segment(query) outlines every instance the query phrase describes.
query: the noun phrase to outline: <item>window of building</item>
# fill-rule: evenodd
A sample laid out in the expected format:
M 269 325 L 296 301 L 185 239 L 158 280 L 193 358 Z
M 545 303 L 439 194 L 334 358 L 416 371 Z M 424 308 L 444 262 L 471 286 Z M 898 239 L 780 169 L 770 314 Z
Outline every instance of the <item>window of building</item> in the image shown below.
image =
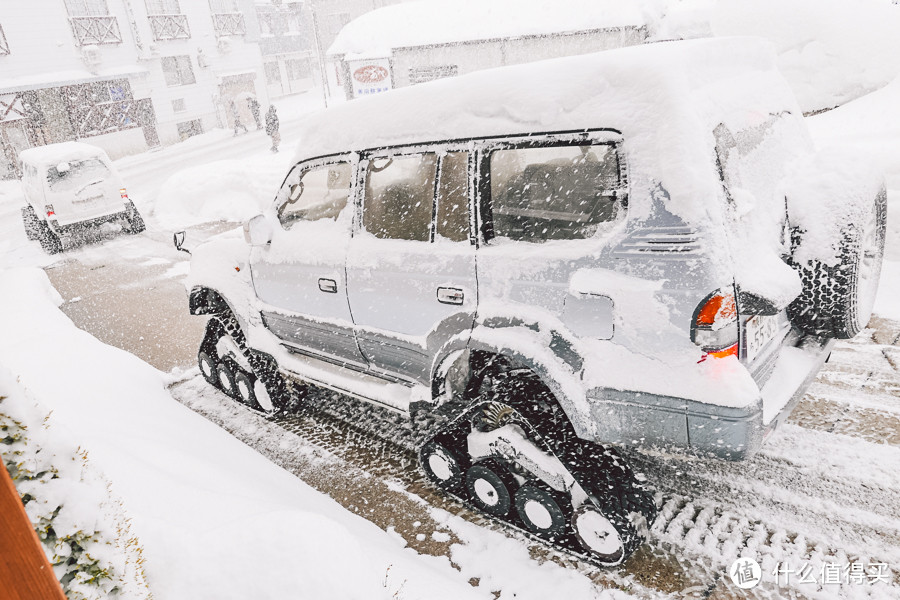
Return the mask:
M 315 221 L 325 219 L 336 221 L 348 204 L 352 171 L 350 163 L 340 162 L 312 168 L 301 172 L 299 180 L 293 179 L 294 173 L 289 177 L 278 198 L 283 202 L 278 212 L 279 219 L 285 230 L 290 229 L 297 221 Z
M 421 241 L 430 241 L 437 159 L 433 152 L 397 157 L 372 159 L 367 166 L 365 186 L 365 197 L 363 211 L 363 229 L 379 238 Z
M 202 124 L 201 119 L 197 119 L 184 122 L 177 123 L 177 130 L 182 141 L 190 137 L 203 133 Z
M 173 112 L 182 112 L 186 110 L 186 106 L 185 99 L 180 98 L 178 99 L 173 99 L 172 102 Z
M 311 77 L 309 63 L 309 61 L 304 59 L 290 59 L 285 62 L 288 79 L 293 80 L 306 79 Z
M 234 13 L 239 12 L 238 4 L 238 0 L 209 0 L 210 9 L 212 13 Z
M 174 14 L 181 14 L 179 0 L 146 0 L 147 13 L 153 15 Z
M 410 84 L 416 84 L 434 80 L 458 75 L 458 65 L 438 65 L 434 66 L 413 67 L 409 69 L 409 76 Z
M 69 15 L 73 17 L 86 16 L 105 16 L 109 14 L 108 8 L 106 0 L 65 0 L 65 4 Z
M 281 83 L 281 75 L 279 66 L 277 62 L 268 62 L 264 64 L 266 80 L 268 85 L 276 85 Z
M 550 240 L 583 239 L 592 236 L 602 224 L 616 220 L 623 208 L 619 199 L 620 179 L 618 158 L 615 147 L 609 144 L 593 145 L 566 145 L 501 149 L 493 151 L 490 156 L 490 195 L 494 237 L 503 237 L 518 241 L 539 242 Z
M 187 55 L 162 57 L 161 62 L 166 83 L 170 87 L 175 86 L 192 84 L 196 82 L 193 72 L 190 57 Z

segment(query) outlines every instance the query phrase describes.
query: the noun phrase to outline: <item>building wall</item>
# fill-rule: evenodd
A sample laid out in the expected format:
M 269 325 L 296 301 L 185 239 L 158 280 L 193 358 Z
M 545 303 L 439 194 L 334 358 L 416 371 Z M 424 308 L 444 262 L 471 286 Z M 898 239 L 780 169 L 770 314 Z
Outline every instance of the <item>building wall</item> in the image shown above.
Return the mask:
M 644 28 L 616 28 L 554 35 L 488 40 L 455 44 L 394 48 L 390 59 L 392 87 L 402 87 L 445 76 L 460 75 L 479 70 L 564 56 L 583 54 L 643 43 L 647 36 Z M 351 70 L 340 57 L 331 57 L 329 70 L 341 73 L 339 89 L 349 98 L 355 96 L 349 86 Z M 337 76 L 329 82 L 337 84 Z
M 0 52 L 0 115 L 4 101 L 18 105 L 30 98 L 32 108 L 40 108 L 41 118 L 15 118 L 16 122 L 0 120 L 0 163 L 17 154 L 25 130 L 30 146 L 77 138 L 106 147 L 114 156 L 139 152 L 155 142 L 167 144 L 182 140 L 186 133 L 232 126 L 231 102 L 235 100 L 244 123 L 253 123 L 245 98 L 251 93 L 263 104 L 268 103 L 254 7 L 250 0 L 239 0 L 237 8 L 243 14 L 245 35 L 218 36 L 207 0 L 180 0 L 181 22 L 186 19 L 189 39 L 155 40 L 145 0 L 107 0 L 108 15 L 115 18 L 118 42 L 78 46 L 64 0 L 33 0 L 29 2 L 6 2 L 0 14 L 0 23 L 9 48 L 8 54 Z M 127 98 L 121 99 L 131 112 L 103 121 L 108 124 L 118 122 L 121 131 L 82 129 L 89 134 L 79 135 L 78 118 L 65 98 L 67 92 L 89 90 L 91 85 L 106 86 L 125 79 Z M 168 84 L 163 69 L 163 58 L 185 56 L 195 82 L 178 85 Z M 9 169 L 0 164 L 0 177 L 7 176 Z M 134 134 L 135 127 L 147 136 Z

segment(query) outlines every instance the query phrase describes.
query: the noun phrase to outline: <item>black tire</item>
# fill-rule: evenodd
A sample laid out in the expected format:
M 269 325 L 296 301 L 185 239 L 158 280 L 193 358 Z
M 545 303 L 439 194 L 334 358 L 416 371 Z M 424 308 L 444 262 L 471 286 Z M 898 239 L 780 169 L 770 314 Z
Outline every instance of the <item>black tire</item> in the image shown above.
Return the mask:
M 35 241 L 39 239 L 40 229 L 40 222 L 33 208 L 29 205 L 21 209 L 24 227 L 27 239 L 30 240 Z
M 799 273 L 803 285 L 802 292 L 788 307 L 788 313 L 793 323 L 807 333 L 848 340 L 865 328 L 869 320 L 880 273 L 886 234 L 886 195 L 883 189 L 876 197 L 868 218 L 858 223 L 849 223 L 844 229 L 839 263 L 833 265 L 817 260 L 812 260 L 804 264 L 791 264 Z M 794 245 L 801 243 L 803 232 L 795 232 Z
M 453 490 L 461 486 L 463 479 L 464 467 L 458 455 L 440 443 L 433 440 L 423 445 L 419 452 L 419 458 L 420 464 L 427 478 L 433 483 L 442 489 Z
M 136 234 L 143 232 L 146 228 L 145 223 L 142 217 L 139 213 L 133 206 L 128 216 L 129 228 L 129 233 Z
M 217 388 L 220 388 L 217 372 L 218 360 L 214 353 L 210 354 L 202 349 L 198 353 L 198 364 L 201 374 L 207 382 Z
M 38 239 L 43 249 L 47 254 L 54 255 L 62 252 L 63 248 L 60 237 L 50 229 L 49 225 L 45 221 L 39 222 L 37 236 L 38 234 Z
M 518 487 L 517 482 L 504 465 L 498 461 L 488 460 L 477 463 L 468 469 L 465 478 L 466 487 L 470 499 L 478 509 L 495 516 L 503 517 L 509 514 L 513 504 L 513 497 Z
M 527 530 L 544 538 L 553 539 L 565 536 L 568 532 L 569 512 L 569 504 L 562 494 L 549 489 L 543 484 L 536 482 L 530 482 L 522 485 L 515 493 L 514 500 L 517 515 Z
M 227 360 L 218 363 L 216 370 L 219 383 L 219 387 L 225 394 L 234 399 L 238 399 L 237 390 L 236 390 L 234 370 L 233 369 Z

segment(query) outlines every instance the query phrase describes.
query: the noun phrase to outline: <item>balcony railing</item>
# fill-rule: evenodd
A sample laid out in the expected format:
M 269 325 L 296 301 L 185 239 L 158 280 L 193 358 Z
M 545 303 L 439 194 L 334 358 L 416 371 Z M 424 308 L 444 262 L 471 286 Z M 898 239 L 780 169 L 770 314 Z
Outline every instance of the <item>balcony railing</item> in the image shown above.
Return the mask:
M 213 13 L 212 16 L 215 32 L 218 37 L 237 35 L 244 35 L 246 31 L 243 14 L 239 12 L 231 13 Z
M 117 44 L 122 42 L 122 40 L 116 17 L 112 16 L 89 16 L 85 17 L 72 17 L 69 19 L 76 42 L 76 45 L 80 46 L 96 44 Z
M 9 46 L 2 28 L 0 25 L 0 56 L 10 54 Z
M 155 41 L 163 41 L 181 39 L 190 39 L 191 36 L 186 15 L 178 14 L 157 14 L 155 15 L 148 15 L 148 17 L 152 32 Z

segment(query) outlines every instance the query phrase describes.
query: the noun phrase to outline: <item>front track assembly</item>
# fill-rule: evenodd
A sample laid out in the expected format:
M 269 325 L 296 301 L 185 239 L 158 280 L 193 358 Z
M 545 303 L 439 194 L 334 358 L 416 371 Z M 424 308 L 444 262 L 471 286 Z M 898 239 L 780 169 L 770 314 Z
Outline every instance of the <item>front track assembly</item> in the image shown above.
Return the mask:
M 558 421 L 551 426 L 536 407 L 490 400 L 474 403 L 424 443 L 419 452 L 420 464 L 428 479 L 445 492 L 478 511 L 591 563 L 609 567 L 620 564 L 643 543 L 658 511 L 653 492 L 638 481 L 620 454 L 613 449 L 577 438 L 569 424 L 561 433 Z

